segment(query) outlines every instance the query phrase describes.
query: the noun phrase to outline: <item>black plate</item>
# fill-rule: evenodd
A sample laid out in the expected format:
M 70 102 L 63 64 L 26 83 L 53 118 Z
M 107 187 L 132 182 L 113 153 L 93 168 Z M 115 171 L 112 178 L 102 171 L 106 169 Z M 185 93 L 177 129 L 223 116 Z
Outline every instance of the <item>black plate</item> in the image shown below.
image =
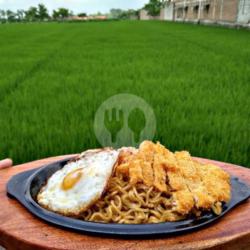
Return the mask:
M 41 207 L 35 200 L 38 192 L 47 179 L 56 171 L 63 167 L 70 159 L 65 159 L 67 160 L 58 161 L 40 168 L 21 173 L 11 178 L 7 185 L 7 192 L 9 196 L 15 198 L 34 215 L 45 221 L 58 226 L 84 233 L 88 232 L 94 234 L 126 236 L 148 236 L 165 234 L 166 235 L 192 231 L 209 224 L 217 220 L 237 205 L 250 197 L 250 190 L 248 186 L 237 178 L 235 177 L 231 177 L 232 191 L 232 197 L 231 201 L 223 206 L 223 212 L 218 217 L 212 213 L 207 214 L 197 219 L 189 219 L 177 222 L 170 222 L 154 224 L 141 224 L 137 225 L 123 224 L 116 224 L 112 223 L 110 224 L 90 222 L 85 221 L 63 216 L 49 211 Z

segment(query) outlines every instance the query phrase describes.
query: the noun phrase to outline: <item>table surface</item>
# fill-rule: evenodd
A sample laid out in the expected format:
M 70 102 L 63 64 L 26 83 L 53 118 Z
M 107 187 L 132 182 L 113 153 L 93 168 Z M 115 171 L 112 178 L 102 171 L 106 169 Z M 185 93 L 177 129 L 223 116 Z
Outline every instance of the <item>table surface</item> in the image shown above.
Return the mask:
M 163 237 L 164 236 L 148 239 L 128 239 L 100 237 L 64 230 L 48 224 L 35 217 L 30 213 L 15 200 L 11 199 L 6 196 L 6 185 L 9 179 L 14 175 L 27 170 L 33 169 L 52 162 L 69 157 L 70 156 L 60 156 L 36 161 L 17 166 L 7 169 L 0 170 L 0 244 L 8 249 L 46 249 L 50 248 L 55 249 L 147 249 L 166 249 L 183 250 L 190 249 L 238 249 L 236 250 L 250 249 L 250 199 L 238 206 L 219 220 L 211 225 L 194 232 L 180 235 L 179 236 Z M 226 163 L 218 162 L 199 158 L 195 158 L 203 162 L 211 162 L 221 167 L 233 175 L 237 176 L 250 185 L 250 170 L 242 167 Z

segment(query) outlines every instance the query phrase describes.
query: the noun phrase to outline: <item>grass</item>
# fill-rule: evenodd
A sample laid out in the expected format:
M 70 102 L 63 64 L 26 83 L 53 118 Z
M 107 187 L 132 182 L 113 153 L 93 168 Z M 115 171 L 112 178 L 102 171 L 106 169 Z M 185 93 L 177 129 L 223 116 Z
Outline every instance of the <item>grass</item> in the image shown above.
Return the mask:
M 101 103 L 114 94 L 123 93 L 130 93 L 143 97 L 154 109 L 157 120 L 157 130 L 155 139 L 160 141 L 172 150 L 188 149 L 193 155 L 244 165 L 250 167 L 250 32 L 245 30 L 233 30 L 217 27 L 205 27 L 193 25 L 152 21 L 144 22 L 125 22 L 119 22 L 72 24 L 14 24 L 0 25 L 0 158 L 12 157 L 16 163 L 20 163 L 49 156 L 79 152 L 85 149 L 99 146 L 94 134 L 93 127 L 94 115 Z

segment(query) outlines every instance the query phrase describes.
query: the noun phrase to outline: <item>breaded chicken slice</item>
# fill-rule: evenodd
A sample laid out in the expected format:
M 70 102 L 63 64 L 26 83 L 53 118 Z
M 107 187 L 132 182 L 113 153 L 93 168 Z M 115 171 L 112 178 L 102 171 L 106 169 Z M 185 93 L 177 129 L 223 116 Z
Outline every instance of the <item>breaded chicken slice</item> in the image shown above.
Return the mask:
M 154 172 L 153 168 L 154 156 L 154 147 L 153 143 L 148 141 L 144 141 L 140 146 L 138 151 L 138 155 L 137 157 L 141 159 L 142 171 L 143 179 L 145 184 L 150 187 L 154 185 Z
M 210 209 L 216 200 L 209 193 L 207 189 L 205 184 L 203 182 L 199 167 L 201 166 L 199 164 L 194 162 L 191 157 L 189 153 L 185 151 L 181 151 L 183 152 L 176 152 L 175 154 L 177 161 L 180 166 L 183 178 L 184 178 L 189 189 L 193 196 L 194 201 L 195 203 L 195 207 L 198 209 L 202 208 L 203 209 Z
M 191 211 L 194 206 L 194 201 L 193 196 L 188 187 L 186 183 L 186 181 L 182 174 L 182 170 L 176 159 L 174 154 L 173 153 L 169 151 L 165 151 L 164 154 L 164 167 L 166 171 L 168 184 L 171 189 L 173 200 L 174 211 L 183 215 L 187 214 Z
M 124 175 L 128 177 L 129 175 L 129 169 L 130 163 L 132 159 L 134 156 L 138 151 L 136 148 L 130 147 L 124 147 L 120 149 L 119 148 L 119 152 L 118 163 L 116 167 L 116 172 Z
M 133 186 L 134 185 L 137 183 L 142 183 L 143 181 L 142 169 L 142 165 L 140 160 L 136 160 L 132 162 L 130 162 L 129 173 L 130 182 Z
M 156 153 L 154 156 L 153 168 L 154 174 L 154 180 L 153 184 L 157 190 L 158 190 L 161 192 L 168 192 L 167 184 L 166 183 L 167 179 L 167 175 L 166 171 L 164 167 L 164 157 L 161 155 Z
M 144 161 L 142 161 L 142 173 L 144 182 L 148 187 L 149 185 L 149 187 L 154 185 L 154 173 L 153 168 L 151 163 Z
M 201 164 L 200 167 L 200 172 L 202 179 L 203 182 L 206 188 L 208 193 L 212 196 L 215 201 L 224 202 L 229 202 L 231 198 L 230 179 L 230 175 L 220 168 L 212 164 Z
M 170 195 L 173 207 L 173 212 L 183 216 L 190 213 L 195 208 L 198 210 L 209 210 L 211 208 L 219 214 L 221 210 L 221 202 L 228 202 L 231 196 L 230 189 L 230 179 L 228 174 L 223 170 L 218 167 L 211 164 L 207 164 L 205 165 L 193 160 L 188 152 L 185 151 L 173 153 L 159 143 L 155 144 L 149 141 L 144 141 L 140 146 L 138 150 L 125 148 L 121 153 L 116 171 L 128 177 L 131 184 L 143 183 L 149 187 L 153 187 L 159 191 Z

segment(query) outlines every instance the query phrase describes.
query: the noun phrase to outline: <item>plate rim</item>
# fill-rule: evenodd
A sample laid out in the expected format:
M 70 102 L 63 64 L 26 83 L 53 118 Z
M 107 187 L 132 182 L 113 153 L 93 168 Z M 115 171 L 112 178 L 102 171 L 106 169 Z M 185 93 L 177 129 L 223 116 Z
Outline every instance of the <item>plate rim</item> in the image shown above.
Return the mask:
M 53 162 L 31 170 L 25 171 L 13 176 L 7 183 L 7 193 L 10 197 L 14 197 L 16 199 L 32 214 L 42 220 L 60 227 L 84 233 L 88 233 L 102 235 L 107 235 L 127 237 L 166 235 L 180 234 L 184 232 L 190 232 L 206 226 L 217 221 L 236 206 L 246 200 L 250 197 L 250 189 L 248 185 L 235 176 L 231 175 L 231 181 L 244 186 L 247 190 L 247 194 L 242 198 L 233 202 L 233 197 L 227 205 L 227 207 L 221 214 L 210 219 L 202 223 L 196 225 L 175 229 L 167 229 L 167 226 L 173 225 L 177 225 L 178 222 L 167 222 L 143 224 L 129 224 L 107 223 L 90 222 L 61 215 L 51 211 L 47 210 L 39 205 L 32 197 L 30 193 L 30 188 L 32 180 L 43 170 L 56 164 L 64 164 L 75 157 L 68 158 Z M 25 182 L 19 183 L 19 187 L 17 192 L 15 193 L 13 189 L 13 184 L 18 184 L 15 182 L 19 179 L 23 179 Z M 181 221 L 183 226 L 183 222 L 188 223 L 191 219 Z M 232 197 L 233 195 L 233 190 L 232 191 Z

